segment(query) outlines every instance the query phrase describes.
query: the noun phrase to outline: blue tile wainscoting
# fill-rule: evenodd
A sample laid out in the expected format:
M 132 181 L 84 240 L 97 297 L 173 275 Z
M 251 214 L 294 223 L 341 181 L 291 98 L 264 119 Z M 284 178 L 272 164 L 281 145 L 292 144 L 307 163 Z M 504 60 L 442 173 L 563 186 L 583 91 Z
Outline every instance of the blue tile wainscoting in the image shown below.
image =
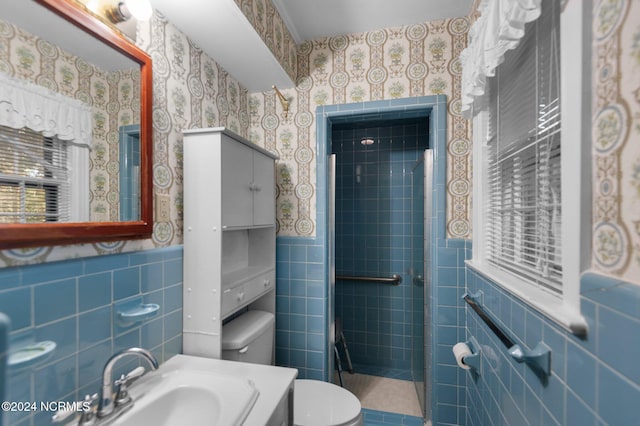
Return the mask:
M 476 337 L 482 348 L 482 365 L 480 375 L 474 378 L 467 372 L 468 426 L 514 425 L 623 426 L 640 424 L 637 411 L 640 400 L 640 369 L 637 364 L 640 356 L 640 286 L 589 272 L 581 277 L 581 310 L 588 323 L 589 331 L 586 338 L 575 337 L 517 299 L 473 269 L 467 268 L 467 285 L 470 292 L 482 290 L 484 294 L 484 304 L 509 332 L 518 337 L 530 348 L 542 341 L 551 348 L 552 373 L 545 384 L 526 365 L 517 363 L 509 357 L 503 345 L 470 308 L 466 309 L 467 333 Z
M 325 284 L 325 248 L 320 239 L 299 237 L 276 237 L 276 365 L 298 368 L 298 378 L 322 380 L 326 380 L 327 334 L 327 290 Z
M 438 246 L 434 248 L 436 265 L 431 307 L 433 311 L 434 322 L 433 337 L 434 345 L 432 374 L 434 407 L 433 425 L 455 425 L 462 426 L 466 424 L 467 412 L 467 402 L 466 387 L 468 382 L 466 372 L 458 367 L 452 352 L 453 347 L 457 342 L 464 341 L 466 336 L 465 319 L 465 303 L 462 298 L 466 290 L 465 285 L 465 261 L 471 257 L 471 241 L 460 239 L 438 239 Z
M 28 342 L 54 341 L 56 345 L 55 350 L 39 363 L 23 367 L 8 367 L 5 399 L 9 401 L 80 401 L 85 394 L 99 392 L 102 367 L 111 355 L 121 349 L 138 346 L 151 350 L 161 363 L 182 350 L 182 306 L 183 254 L 182 245 L 167 248 L 6 268 L 0 268 L 0 310 L 11 318 L 10 345 L 16 347 Z M 158 314 L 140 323 L 126 324 L 119 322 L 116 307 L 124 303 L 137 302 L 159 304 Z M 49 425 L 51 413 L 4 412 L 4 425 Z M 124 372 L 132 367 L 132 362 L 121 362 L 117 369 Z
M 325 247 L 313 238 L 289 237 L 277 237 L 276 266 L 277 281 L 276 290 L 276 364 L 299 369 L 299 378 L 327 380 L 326 359 L 327 322 L 326 318 L 327 300 L 326 277 L 324 267 Z M 465 289 L 465 270 L 464 261 L 470 257 L 471 241 L 453 239 L 442 240 L 436 250 L 438 285 L 434 287 L 435 321 L 439 324 L 434 331 L 433 378 L 435 411 L 433 424 L 442 425 L 464 425 L 466 420 L 466 372 L 458 368 L 452 353 L 452 346 L 465 339 L 465 309 L 462 299 Z M 372 420 L 372 424 L 391 424 L 393 416 L 387 418 L 386 423 Z M 395 377 L 396 371 L 390 370 L 384 376 Z
M 364 426 L 423 426 L 423 421 L 422 417 L 412 416 L 385 412 L 364 408 L 362 411 L 363 415 Z

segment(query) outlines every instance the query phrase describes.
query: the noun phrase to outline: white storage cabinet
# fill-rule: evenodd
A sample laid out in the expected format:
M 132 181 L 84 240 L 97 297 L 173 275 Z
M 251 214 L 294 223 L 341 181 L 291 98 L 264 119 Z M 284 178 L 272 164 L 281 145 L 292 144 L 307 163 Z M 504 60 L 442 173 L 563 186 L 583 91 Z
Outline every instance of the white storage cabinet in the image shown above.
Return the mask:
M 184 266 L 183 301 L 183 350 L 184 354 L 221 358 L 222 320 L 245 307 L 275 313 L 275 164 L 276 156 L 224 128 L 190 129 L 184 132 Z

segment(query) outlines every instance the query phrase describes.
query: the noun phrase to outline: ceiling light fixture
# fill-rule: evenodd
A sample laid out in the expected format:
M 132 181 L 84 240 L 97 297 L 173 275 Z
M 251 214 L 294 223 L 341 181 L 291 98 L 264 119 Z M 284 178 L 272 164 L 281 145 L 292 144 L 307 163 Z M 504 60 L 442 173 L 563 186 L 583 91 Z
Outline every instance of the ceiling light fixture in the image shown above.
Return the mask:
M 139 21 L 146 21 L 150 19 L 153 12 L 151 5 L 148 0 L 124 0 L 117 3 L 119 4 L 106 9 L 105 12 L 106 17 L 113 23 L 119 23 L 127 21 L 132 17 Z
M 374 144 L 375 142 L 372 138 L 364 137 L 366 138 L 362 138 L 360 142 L 361 142 L 362 145 L 366 146 Z

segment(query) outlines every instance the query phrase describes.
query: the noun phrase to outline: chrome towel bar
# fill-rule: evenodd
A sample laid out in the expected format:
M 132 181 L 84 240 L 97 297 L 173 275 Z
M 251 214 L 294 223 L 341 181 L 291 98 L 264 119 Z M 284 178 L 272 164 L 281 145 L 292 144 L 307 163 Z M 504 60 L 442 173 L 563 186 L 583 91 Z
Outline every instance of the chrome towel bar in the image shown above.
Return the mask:
M 402 277 L 398 274 L 393 274 L 391 278 L 383 277 L 376 277 L 354 276 L 350 276 L 336 275 L 336 280 L 359 281 L 375 282 L 380 283 L 385 283 L 390 284 L 396 286 L 402 283 Z

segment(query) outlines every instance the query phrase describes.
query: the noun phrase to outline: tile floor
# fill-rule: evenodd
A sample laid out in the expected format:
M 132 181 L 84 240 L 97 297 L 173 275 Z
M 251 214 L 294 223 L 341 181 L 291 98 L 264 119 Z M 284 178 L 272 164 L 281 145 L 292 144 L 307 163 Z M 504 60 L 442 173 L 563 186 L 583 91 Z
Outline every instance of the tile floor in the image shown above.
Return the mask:
M 357 373 L 353 374 L 342 372 L 344 387 L 356 395 L 362 403 L 365 426 L 389 426 L 393 425 L 412 426 L 423 426 L 422 415 L 413 381 Z M 337 376 L 334 383 L 339 383 Z

